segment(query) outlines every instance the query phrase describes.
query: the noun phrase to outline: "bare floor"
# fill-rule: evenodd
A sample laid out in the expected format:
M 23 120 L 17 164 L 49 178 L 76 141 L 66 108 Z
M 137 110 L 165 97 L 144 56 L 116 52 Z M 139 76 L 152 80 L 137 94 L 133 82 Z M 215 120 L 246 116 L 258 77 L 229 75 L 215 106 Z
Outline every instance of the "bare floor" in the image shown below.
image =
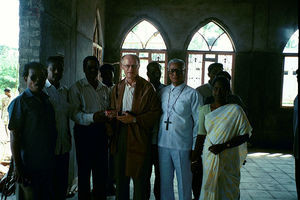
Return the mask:
M 241 182 L 240 186 L 241 192 L 241 200 L 271 200 L 275 199 L 284 200 L 296 200 L 297 198 L 295 182 L 295 172 L 294 160 L 293 156 L 289 154 L 277 153 L 264 153 L 267 151 L 259 151 L 248 153 L 247 161 L 246 165 L 243 166 L 241 172 Z M 174 181 L 175 195 L 176 199 L 178 199 L 177 192 L 177 186 L 176 181 Z M 70 199 L 68 200 L 77 200 L 77 195 Z M 154 173 L 151 179 L 153 187 L 154 179 Z M 10 197 L 9 200 L 14 200 L 16 197 Z M 114 200 L 114 197 L 109 197 L 108 200 Z M 152 193 L 151 195 L 151 200 L 155 199 Z M 132 195 L 132 183 L 131 185 L 131 197 Z

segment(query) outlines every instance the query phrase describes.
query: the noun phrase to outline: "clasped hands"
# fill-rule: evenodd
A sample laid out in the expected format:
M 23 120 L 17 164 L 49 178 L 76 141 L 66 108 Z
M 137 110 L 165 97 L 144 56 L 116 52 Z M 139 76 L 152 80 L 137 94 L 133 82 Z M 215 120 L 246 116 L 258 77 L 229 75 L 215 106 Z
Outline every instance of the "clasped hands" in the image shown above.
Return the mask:
M 106 113 L 105 114 L 104 116 L 110 120 L 113 120 L 111 119 L 115 118 L 125 124 L 133 123 L 135 117 L 127 111 L 119 112 L 115 110 L 108 110 L 104 112 Z

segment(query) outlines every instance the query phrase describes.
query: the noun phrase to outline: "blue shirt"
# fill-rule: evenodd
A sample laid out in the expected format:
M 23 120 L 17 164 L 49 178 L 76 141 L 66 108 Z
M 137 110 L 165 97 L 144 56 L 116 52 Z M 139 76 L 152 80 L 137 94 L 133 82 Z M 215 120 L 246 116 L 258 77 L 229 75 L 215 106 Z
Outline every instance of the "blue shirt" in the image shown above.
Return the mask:
M 12 101 L 8 108 L 9 116 L 9 121 L 8 128 L 11 130 L 16 131 L 16 134 L 20 134 L 20 147 L 22 163 L 25 170 L 30 173 L 40 172 L 52 169 L 54 165 L 55 148 L 57 135 L 54 110 L 49 100 L 49 98 L 46 94 L 42 92 L 39 98 L 33 95 L 31 91 L 27 88 L 25 91 Z
M 198 107 L 203 104 L 201 100 L 202 99 L 199 93 L 194 89 L 190 87 L 184 83 L 176 87 L 172 84 L 168 86 L 161 89 L 159 95 L 161 100 L 163 112 L 160 121 L 160 125 L 158 139 L 158 146 L 168 148 L 179 150 L 190 150 L 194 148 L 195 142 L 197 136 L 199 116 L 199 111 Z M 165 120 L 166 122 L 169 114 L 169 119 L 170 123 L 167 131 L 166 126 Z M 173 104 L 175 106 L 172 108 Z

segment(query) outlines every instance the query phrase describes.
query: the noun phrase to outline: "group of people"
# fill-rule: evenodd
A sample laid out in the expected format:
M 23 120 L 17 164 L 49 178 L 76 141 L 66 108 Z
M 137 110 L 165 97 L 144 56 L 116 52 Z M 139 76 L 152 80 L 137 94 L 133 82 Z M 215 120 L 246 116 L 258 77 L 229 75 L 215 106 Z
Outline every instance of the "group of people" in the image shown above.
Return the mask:
M 153 166 L 155 171 L 154 195 L 156 199 L 169 200 L 175 199 L 173 184 L 175 171 L 178 188 L 178 196 L 180 200 L 192 200 L 192 190 L 195 199 L 208 200 L 239 199 L 240 168 L 247 154 L 246 142 L 250 139 L 252 129 L 244 112 L 245 108 L 240 98 L 231 92 L 230 75 L 223 71 L 223 64 L 215 63 L 208 68 L 209 82 L 195 90 L 184 83 L 185 71 L 185 64 L 183 60 L 173 59 L 168 62 L 167 71 L 171 84 L 167 86 L 160 83 L 161 67 L 158 62 L 150 62 L 147 67 L 148 81 L 139 76 L 140 61 L 138 56 L 129 54 L 122 57 L 119 64 L 127 77 L 113 85 L 113 67 L 107 64 L 100 66 L 96 57 L 88 56 L 83 61 L 83 70 L 85 77 L 74 84 L 68 89 L 60 84 L 63 75 L 64 65 L 63 57 L 57 56 L 48 57 L 47 66 L 34 62 L 24 65 L 23 76 L 27 89 L 11 102 L 8 108 L 9 114 L 9 122 L 8 127 L 11 132 L 11 144 L 17 182 L 17 200 L 66 199 L 68 184 L 68 172 L 72 137 L 69 124 L 70 119 L 75 122 L 73 133 L 75 143 L 78 168 L 78 200 L 105 199 L 112 184 L 116 185 L 115 195 L 118 200 L 129 200 L 130 195 L 129 184 L 132 179 L 134 187 L 133 199 L 145 200 L 150 198 L 151 188 L 150 180 Z M 90 181 L 92 175 L 92 190 Z

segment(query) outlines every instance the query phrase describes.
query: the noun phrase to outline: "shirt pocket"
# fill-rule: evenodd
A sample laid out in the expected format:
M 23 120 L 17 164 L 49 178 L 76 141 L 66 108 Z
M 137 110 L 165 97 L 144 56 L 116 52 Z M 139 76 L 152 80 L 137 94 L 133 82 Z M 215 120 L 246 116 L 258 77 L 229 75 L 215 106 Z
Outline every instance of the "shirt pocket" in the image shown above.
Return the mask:
M 182 116 L 183 116 L 187 113 L 190 113 L 190 105 L 187 100 L 180 100 L 178 99 L 174 106 L 173 112 L 174 110 L 176 114 Z

